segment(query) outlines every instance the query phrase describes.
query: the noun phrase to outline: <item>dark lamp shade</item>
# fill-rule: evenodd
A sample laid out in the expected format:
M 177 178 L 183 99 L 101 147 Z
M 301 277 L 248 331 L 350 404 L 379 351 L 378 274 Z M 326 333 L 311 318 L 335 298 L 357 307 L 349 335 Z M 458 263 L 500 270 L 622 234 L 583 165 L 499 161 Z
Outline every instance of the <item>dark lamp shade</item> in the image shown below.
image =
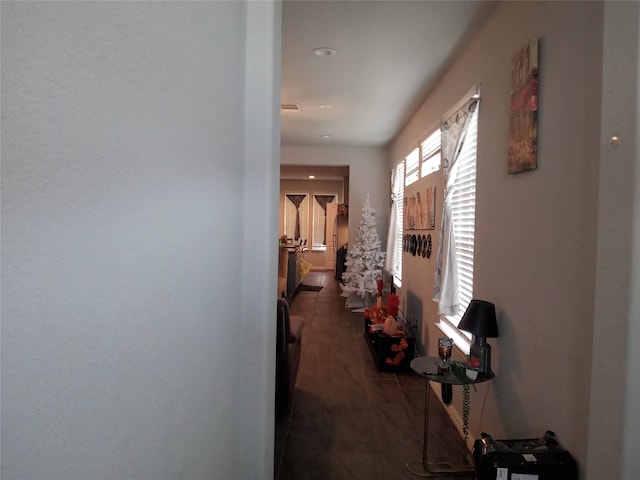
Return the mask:
M 477 337 L 498 337 L 498 329 L 494 304 L 486 301 L 474 299 L 472 299 L 457 328 L 471 333 Z

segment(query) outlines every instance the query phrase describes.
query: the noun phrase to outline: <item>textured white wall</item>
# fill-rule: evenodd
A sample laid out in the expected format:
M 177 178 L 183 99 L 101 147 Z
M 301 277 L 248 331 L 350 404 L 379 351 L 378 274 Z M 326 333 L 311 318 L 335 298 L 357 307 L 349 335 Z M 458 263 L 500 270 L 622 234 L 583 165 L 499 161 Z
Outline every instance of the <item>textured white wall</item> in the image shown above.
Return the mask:
M 277 98 L 273 71 L 279 71 L 279 45 L 274 45 L 274 20 L 280 18 L 269 1 L 249 8 L 244 2 L 74 2 L 2 3 L 2 479 L 134 479 L 269 478 L 272 471 L 273 341 L 265 307 L 274 292 L 277 224 L 277 127 L 272 116 Z M 251 265 L 252 280 L 248 280 L 244 254 L 253 238 L 273 238 L 273 259 Z M 262 48 L 263 64 L 271 64 L 265 85 L 246 83 L 246 58 Z M 255 103 L 262 128 L 245 121 L 245 98 Z M 245 212 L 259 203 L 264 220 L 252 223 L 248 237 Z M 262 154 L 261 164 L 246 162 L 248 139 Z M 259 13 L 268 26 L 246 32 Z M 249 287 L 256 306 L 244 306 Z
M 500 338 L 491 340 L 496 379 L 473 395 L 471 433 L 477 436 L 483 430 L 497 437 L 518 438 L 542 435 L 546 429 L 552 429 L 585 467 L 587 454 L 592 330 L 594 305 L 600 115 L 603 4 L 598 2 L 502 2 L 461 53 L 391 147 L 391 161 L 405 155 L 420 137 L 475 85 L 480 85 L 479 127 L 474 295 L 497 304 Z M 534 36 L 540 38 L 539 170 L 518 175 L 507 175 L 511 57 Z M 433 261 L 428 269 L 423 262 L 407 262 L 407 276 L 422 297 L 427 346 L 432 354 L 439 331 L 432 326 L 437 319 L 428 284 L 433 284 Z M 482 408 L 486 388 L 488 393 L 483 413 Z

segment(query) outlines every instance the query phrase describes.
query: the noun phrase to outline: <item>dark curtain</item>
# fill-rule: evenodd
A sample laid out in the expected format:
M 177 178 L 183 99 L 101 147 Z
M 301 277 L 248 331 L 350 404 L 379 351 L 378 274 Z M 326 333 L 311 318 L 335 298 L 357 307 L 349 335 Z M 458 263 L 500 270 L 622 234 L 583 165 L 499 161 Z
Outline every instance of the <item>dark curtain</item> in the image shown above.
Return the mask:
M 314 195 L 315 199 L 323 210 L 324 214 L 324 228 L 323 241 L 323 245 L 326 245 L 327 220 L 326 215 L 326 205 L 331 202 L 335 199 L 335 195 Z
M 302 202 L 306 197 L 305 195 L 286 194 L 286 197 L 293 203 L 296 208 L 296 219 L 295 230 L 294 235 L 296 240 L 300 238 L 300 227 L 299 212 L 299 208 Z

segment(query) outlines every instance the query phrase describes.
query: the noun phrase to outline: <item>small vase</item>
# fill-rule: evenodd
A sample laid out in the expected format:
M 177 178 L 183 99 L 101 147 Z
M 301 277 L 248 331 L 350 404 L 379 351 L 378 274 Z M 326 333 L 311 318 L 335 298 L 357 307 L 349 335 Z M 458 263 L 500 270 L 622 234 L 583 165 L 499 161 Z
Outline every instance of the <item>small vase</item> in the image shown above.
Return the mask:
M 384 333 L 389 336 L 393 336 L 397 334 L 398 327 L 397 322 L 393 316 L 392 315 L 388 315 L 384 323 Z
M 381 310 L 382 308 L 382 297 L 380 296 L 378 296 L 376 300 L 376 309 Z

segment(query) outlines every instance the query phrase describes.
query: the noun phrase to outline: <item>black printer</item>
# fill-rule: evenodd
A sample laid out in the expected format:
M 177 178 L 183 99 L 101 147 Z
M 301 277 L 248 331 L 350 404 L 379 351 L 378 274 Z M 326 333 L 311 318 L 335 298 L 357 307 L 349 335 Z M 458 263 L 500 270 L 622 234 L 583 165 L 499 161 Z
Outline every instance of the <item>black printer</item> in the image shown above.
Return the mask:
M 560 446 L 553 432 L 548 431 L 540 438 L 509 440 L 494 440 L 489 434 L 481 433 L 481 439 L 475 441 L 473 454 L 477 480 L 578 480 L 577 465 L 571 454 Z

